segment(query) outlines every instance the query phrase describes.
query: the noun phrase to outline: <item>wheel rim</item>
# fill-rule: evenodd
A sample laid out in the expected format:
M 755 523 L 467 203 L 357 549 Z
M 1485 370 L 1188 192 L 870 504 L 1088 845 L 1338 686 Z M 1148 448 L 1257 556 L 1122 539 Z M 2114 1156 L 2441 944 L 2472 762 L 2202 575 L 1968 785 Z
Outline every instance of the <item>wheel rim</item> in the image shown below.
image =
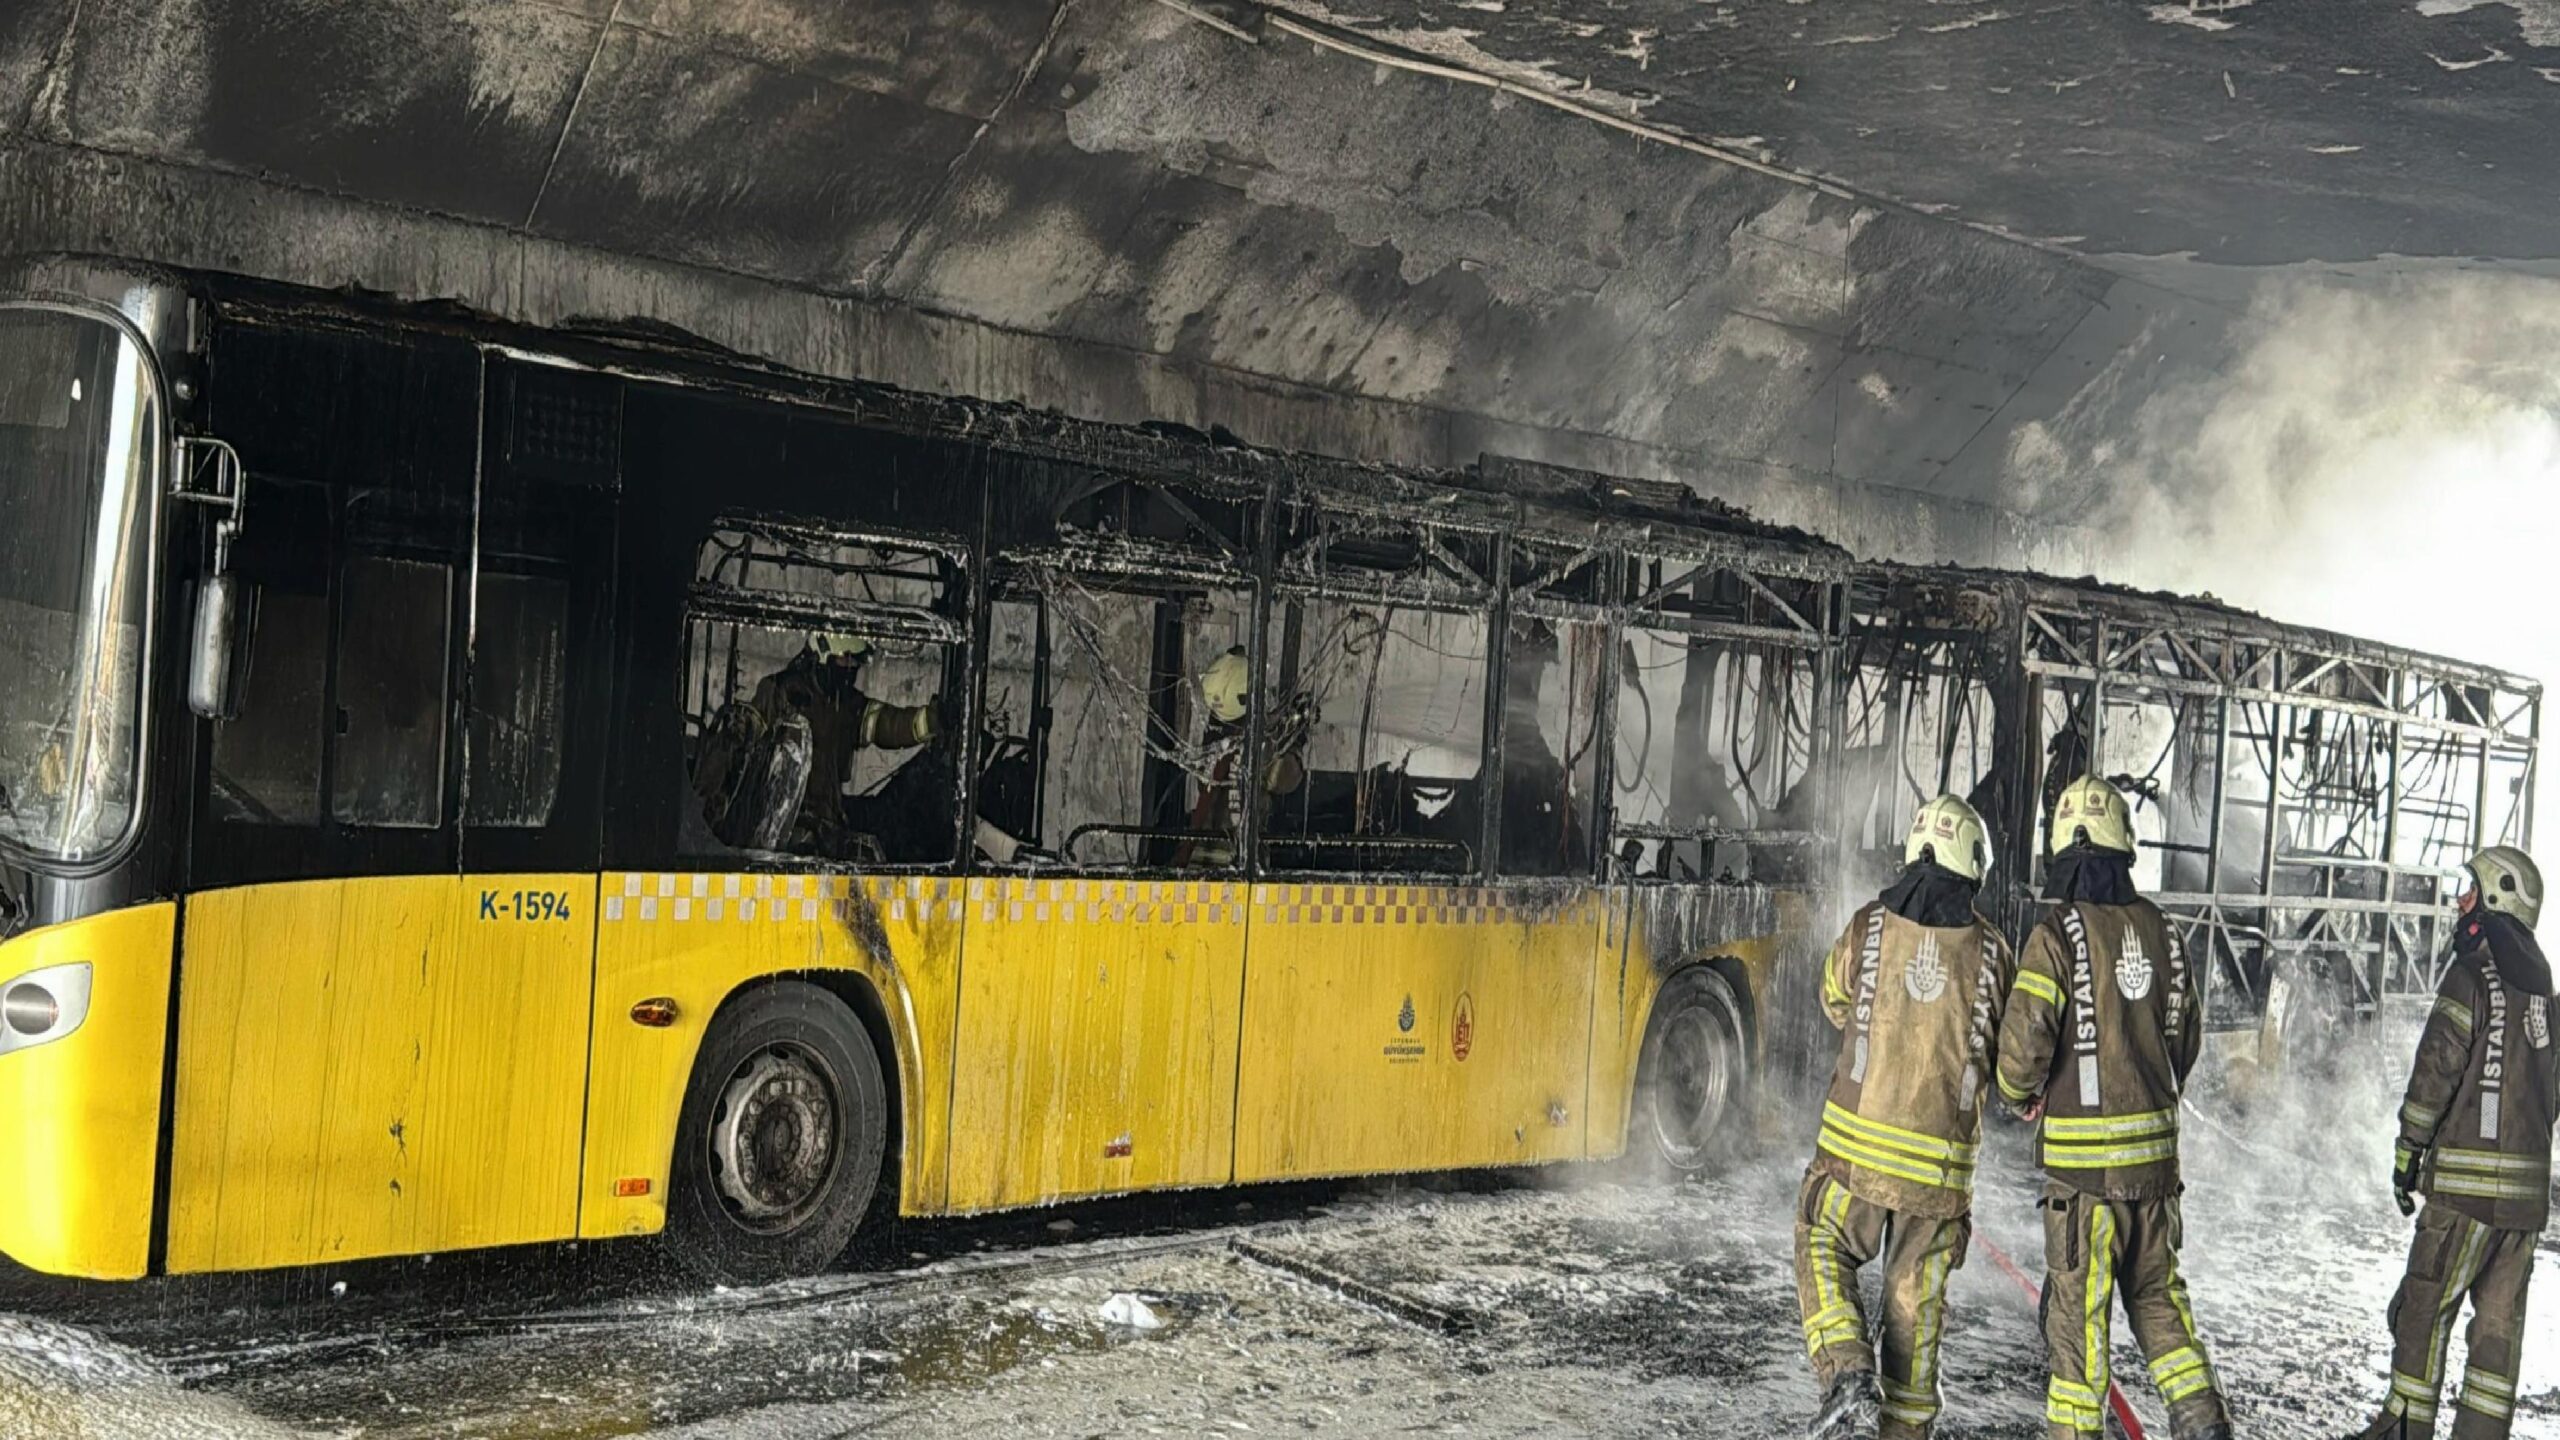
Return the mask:
M 1709 1006 L 1695 1005 L 1666 1017 L 1657 1041 L 1655 1078 L 1651 1088 L 1653 1120 L 1660 1151 L 1676 1166 L 1687 1170 L 1703 1164 L 1709 1144 L 1722 1127 L 1735 1088 L 1738 1059 L 1729 1034 Z
M 809 1217 L 825 1196 L 839 1166 L 842 1106 L 839 1087 L 824 1061 L 807 1047 L 785 1042 L 759 1050 L 741 1062 L 724 1085 L 708 1136 L 709 1166 L 725 1210 L 741 1228 L 764 1235 L 792 1230 Z

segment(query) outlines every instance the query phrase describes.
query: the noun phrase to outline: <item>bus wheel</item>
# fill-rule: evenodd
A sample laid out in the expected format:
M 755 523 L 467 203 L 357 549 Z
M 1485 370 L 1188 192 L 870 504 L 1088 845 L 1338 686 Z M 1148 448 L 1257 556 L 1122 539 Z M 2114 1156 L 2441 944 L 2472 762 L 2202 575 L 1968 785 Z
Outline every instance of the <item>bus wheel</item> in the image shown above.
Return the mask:
M 1677 973 L 1657 997 L 1640 1058 L 1629 1151 L 1644 1169 L 1674 1176 L 1695 1174 L 1739 1152 L 1748 1129 L 1748 1097 L 1751 1085 L 1748 1051 L 1738 1003 L 1726 978 L 1701 964 Z
M 670 1249 L 684 1266 L 717 1283 L 757 1283 L 821 1271 L 840 1255 L 870 1208 L 879 1182 L 887 1134 L 885 1086 L 876 1048 L 852 1011 L 838 997 L 805 982 L 780 982 L 751 992 L 717 1016 L 695 1062 L 677 1132 L 667 1233 Z

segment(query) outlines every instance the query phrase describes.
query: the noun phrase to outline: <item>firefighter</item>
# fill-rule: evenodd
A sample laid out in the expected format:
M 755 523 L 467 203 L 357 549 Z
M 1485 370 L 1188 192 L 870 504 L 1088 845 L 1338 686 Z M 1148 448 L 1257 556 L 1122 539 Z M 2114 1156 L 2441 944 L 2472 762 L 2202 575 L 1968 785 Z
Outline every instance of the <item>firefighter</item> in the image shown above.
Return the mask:
M 2406 1275 L 2387 1313 L 2394 1343 L 2390 1395 L 2358 1440 L 2407 1440 L 2434 1435 L 2448 1338 L 2467 1295 L 2472 1305 L 2466 1370 L 2452 1433 L 2454 1440 L 2489 1440 L 2510 1434 L 2527 1296 L 2537 1239 L 2548 1218 L 2551 1138 L 2560 1079 L 2560 1050 L 2552 1044 L 2552 977 L 2534 934 L 2544 892 L 2537 867 L 2521 850 L 2498 845 L 2470 859 L 2454 951 L 2420 1041 L 2402 1108 L 2392 1184 L 2402 1214 L 2417 1210 L 2413 1194 L 2425 1195 Z
M 1177 853 L 1176 864 L 1226 865 L 1234 861 L 1234 779 L 1242 759 L 1251 708 L 1252 687 L 1249 658 L 1243 647 L 1232 647 L 1218 655 L 1200 674 L 1199 683 L 1207 716 L 1200 746 L 1209 758 L 1211 775 L 1195 802 L 1187 837 Z M 1264 768 L 1264 795 L 1274 798 L 1295 792 L 1306 778 L 1301 752 L 1307 730 L 1304 703 L 1292 706 L 1289 717 L 1265 737 L 1272 753 Z
M 1796 1228 L 1796 1271 L 1809 1355 L 1824 1399 L 1811 1433 L 1825 1440 L 1928 1436 L 1939 1409 L 1937 1357 L 1949 1274 L 1964 1261 L 1981 1112 L 1989 1096 L 1992 1046 L 2015 967 L 2010 946 L 1973 905 L 1989 861 L 1984 823 L 1966 802 L 1946 794 L 1921 807 L 1908 833 L 1902 876 L 1853 917 L 1829 954 L 1822 979 L 1825 1014 L 1844 1036 L 1802 1192 Z M 1860 1302 L 1858 1270 L 1878 1257 L 1884 1261 L 1881 1391 L 1877 1351 Z
M 2111 1301 L 2120 1297 L 2178 1440 L 2230 1440 L 2230 1421 L 2180 1275 L 2179 1103 L 2203 1040 L 2198 981 L 2175 931 L 2133 885 L 2134 832 L 2123 793 L 2099 777 L 2085 776 L 2064 788 L 2053 806 L 2046 897 L 2055 906 L 2027 937 L 2001 1033 L 1997 1079 L 2004 1098 L 2026 1118 L 2041 1121 L 2041 1156 L 2048 1177 L 2038 1204 L 2046 1236 L 2047 1276 L 2042 1305 L 2049 1355 L 2048 1434 L 2058 1440 L 2100 1436 L 2110 1383 Z
M 861 672 L 869 656 L 868 642 L 856 635 L 813 631 L 795 658 L 759 683 L 749 704 L 766 726 L 779 729 L 796 721 L 806 724 L 809 736 L 808 780 L 795 838 L 813 844 L 823 853 L 840 853 L 853 829 L 846 820 L 843 788 L 851 778 L 854 753 L 863 748 L 905 750 L 928 744 L 943 731 L 940 708 L 935 700 L 914 706 L 895 706 L 869 697 L 860 687 Z

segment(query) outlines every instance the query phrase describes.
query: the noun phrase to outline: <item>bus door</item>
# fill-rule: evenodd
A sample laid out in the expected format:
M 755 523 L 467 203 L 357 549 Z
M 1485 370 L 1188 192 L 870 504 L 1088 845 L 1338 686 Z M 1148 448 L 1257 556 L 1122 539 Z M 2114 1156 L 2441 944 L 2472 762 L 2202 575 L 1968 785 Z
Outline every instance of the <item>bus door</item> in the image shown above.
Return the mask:
M 1104 478 L 1075 467 L 1044 466 L 995 487 L 997 534 L 1041 548 L 1007 555 L 989 609 L 983 708 L 990 742 L 978 787 L 980 871 L 971 886 L 956 1053 L 950 1207 L 963 1210 L 1031 1204 L 1066 1196 L 1224 1183 L 1231 1177 L 1240 993 L 1246 950 L 1246 890 L 1230 789 L 1242 761 L 1243 660 L 1253 616 L 1245 506 L 1235 497 Z M 1120 537 L 1111 564 L 1077 551 L 1078 537 Z
M 538 598 L 544 581 L 568 581 L 559 556 L 506 538 L 533 505 L 502 466 L 481 467 L 481 356 L 464 344 L 241 327 L 217 333 L 218 408 L 251 466 L 254 510 L 236 560 L 260 594 L 241 714 L 206 727 L 184 907 L 165 1266 L 174 1271 L 285 1265 L 556 1238 L 574 1233 L 582 1070 L 592 943 L 592 785 L 583 826 L 557 803 L 577 793 L 559 759 L 567 706 L 542 714 L 548 690 L 574 695 L 566 619 Z M 579 854 L 584 876 L 511 873 L 547 840 Z M 485 481 L 495 492 L 490 560 L 476 589 L 475 510 Z M 510 872 L 504 883 L 462 873 L 466 816 L 476 845 Z M 523 831 L 513 858 L 496 832 Z M 491 644 L 474 666 L 475 625 Z
M 1263 876 L 1252 891 L 1235 1177 L 1243 1182 L 1294 1176 L 1527 1163 L 1584 1155 L 1593 973 L 1605 907 L 1589 875 L 1595 687 L 1586 671 L 1606 649 L 1543 621 L 1456 602 L 1468 587 L 1443 583 L 1474 571 L 1489 591 L 1494 537 L 1451 528 L 1398 545 L 1393 529 L 1365 516 L 1355 543 L 1324 536 L 1335 516 L 1307 515 L 1306 575 L 1323 586 L 1284 590 L 1274 603 L 1263 688 L 1267 751 L 1296 760 L 1288 785 L 1264 796 Z M 1442 577 L 1398 600 L 1395 581 L 1339 584 L 1353 560 L 1402 569 L 1407 560 Z M 1498 664 L 1496 624 L 1521 651 L 1516 668 Z M 1490 716 L 1500 725 L 1499 760 L 1487 743 Z M 1285 535 L 1281 580 L 1296 579 Z
M 1595 1097 L 1596 1121 L 1614 1139 L 1625 1119 L 1669 1126 L 1650 1136 L 1652 1147 L 1685 1169 L 1735 1112 L 1725 1102 L 1754 1060 L 1830 1054 L 1833 1045 L 1815 992 L 1830 919 L 1813 910 L 1818 861 L 1837 834 L 1841 809 L 1818 800 L 1824 751 L 1826 627 L 1835 611 L 1827 578 L 1753 570 L 1744 555 L 1627 555 L 1626 617 L 1617 631 L 1613 742 L 1608 759 L 1611 868 L 1629 887 L 1624 961 L 1605 986 L 1593 1072 L 1626 1094 L 1655 1015 L 1660 983 L 1690 966 L 1713 961 L 1729 989 L 1677 1044 L 1689 1092 L 1649 1117 Z

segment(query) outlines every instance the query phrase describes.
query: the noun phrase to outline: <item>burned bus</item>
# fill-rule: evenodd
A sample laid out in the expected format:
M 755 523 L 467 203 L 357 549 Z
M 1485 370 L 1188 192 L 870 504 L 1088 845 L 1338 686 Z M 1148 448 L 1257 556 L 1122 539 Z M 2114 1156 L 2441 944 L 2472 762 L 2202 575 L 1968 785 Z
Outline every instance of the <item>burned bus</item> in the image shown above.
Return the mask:
M 2400 1000 L 2431 1000 L 2452 940 L 2449 875 L 2480 847 L 2531 842 L 2542 687 L 2495 669 L 2270 620 L 2210 601 L 2021 574 L 1861 564 L 1847 585 L 1839 668 L 1844 707 L 1837 739 L 1850 873 L 1872 876 L 1899 835 L 1894 817 L 1942 791 L 1968 796 L 1991 828 L 1997 865 L 1984 907 L 2021 937 L 2045 907 L 2036 899 L 2053 800 L 2078 775 L 2104 775 L 2129 794 L 2140 834 L 2136 882 L 2167 911 L 2192 956 L 2209 957 L 2207 1021 L 2224 1031 L 2258 1029 L 2254 1059 L 2318 1064 L 2349 1022 Z
M 2298 955 L 2378 991 L 2416 983 L 2446 898 L 2429 864 L 2526 823 L 2537 693 L 2523 681 L 2193 606 L 2017 577 L 1881 568 L 1670 487 L 1488 458 L 1465 473 L 1417 473 L 782 373 L 646 336 L 522 331 L 435 309 L 51 257 L 0 266 L 0 634 L 16 682 L 0 701 L 0 1150 L 0 1254 L 40 1271 L 105 1278 L 276 1267 L 514 1244 L 654 1235 L 706 1274 L 749 1281 L 821 1268 L 869 1217 L 956 1214 L 1177 1187 L 1617 1157 L 1694 1173 L 1748 1139 L 1755 1076 L 1818 1040 L 1783 1002 L 1914 796 L 1971 791 L 2001 832 L 2001 886 L 2032 885 L 2041 788 L 2082 761 L 2158 784 L 2145 864 L 2186 923 L 2214 928 L 2220 1015 L 2260 1013 Z
M 778 374 L 663 346 L 501 330 L 430 311 L 55 259 L 13 267 L 0 318 L 0 480 L 14 491 L 0 586 L 14 677 L 0 728 L 9 937 L 0 947 L 1 1252 L 36 1270 L 101 1277 L 253 1268 L 654 1232 L 710 1274 L 756 1279 L 825 1265 L 869 1214 L 953 1214 L 1139 1190 L 1641 1154 L 1695 1170 L 1739 1130 L 1780 945 L 1818 869 L 1816 711 L 1848 557 L 1674 492 L 1513 467 L 1428 476 Z

